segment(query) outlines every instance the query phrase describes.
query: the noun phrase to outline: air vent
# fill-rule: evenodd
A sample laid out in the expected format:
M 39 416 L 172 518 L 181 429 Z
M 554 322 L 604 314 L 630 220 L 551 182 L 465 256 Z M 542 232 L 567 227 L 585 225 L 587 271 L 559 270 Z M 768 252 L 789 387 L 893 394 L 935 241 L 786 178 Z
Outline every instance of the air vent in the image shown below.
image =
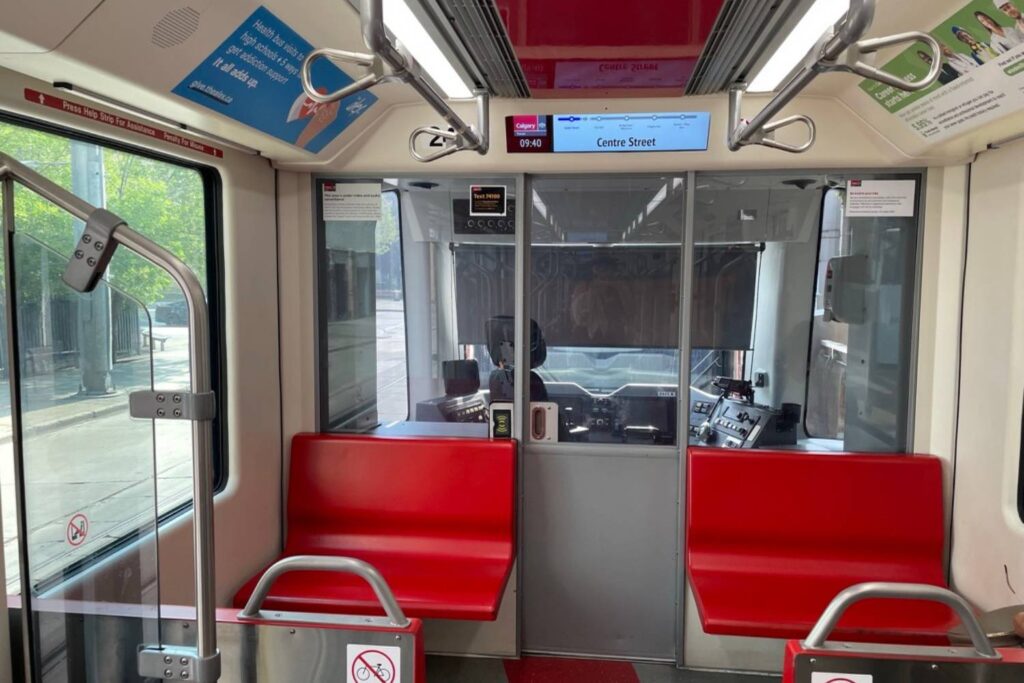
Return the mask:
M 734 83 L 745 80 L 772 38 L 786 30 L 792 19 L 802 15 L 810 3 L 806 0 L 726 0 L 703 50 L 686 90 L 687 94 L 698 95 L 718 93 L 726 90 Z
M 437 6 L 447 17 L 458 38 L 463 44 L 469 56 L 475 63 L 492 94 L 500 97 L 521 98 L 531 96 L 525 76 L 517 59 L 496 6 L 492 0 L 436 0 Z
M 152 32 L 152 43 L 161 48 L 169 48 L 177 46 L 188 40 L 198 28 L 200 12 L 191 7 L 177 8 L 170 11 L 154 25 Z

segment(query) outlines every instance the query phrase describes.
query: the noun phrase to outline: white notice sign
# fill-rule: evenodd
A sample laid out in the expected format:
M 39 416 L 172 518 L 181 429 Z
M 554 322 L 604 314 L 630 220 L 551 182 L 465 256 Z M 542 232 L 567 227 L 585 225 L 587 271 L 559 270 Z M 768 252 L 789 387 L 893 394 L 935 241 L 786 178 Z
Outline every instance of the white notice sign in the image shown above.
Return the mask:
M 845 214 L 847 218 L 864 217 L 913 217 L 915 208 L 916 180 L 850 180 L 847 185 Z
M 381 217 L 381 183 L 347 183 L 328 181 L 323 184 L 322 199 L 323 221 L 378 221 Z
M 848 674 L 840 673 L 812 672 L 811 683 L 873 683 L 873 676 L 864 674 Z

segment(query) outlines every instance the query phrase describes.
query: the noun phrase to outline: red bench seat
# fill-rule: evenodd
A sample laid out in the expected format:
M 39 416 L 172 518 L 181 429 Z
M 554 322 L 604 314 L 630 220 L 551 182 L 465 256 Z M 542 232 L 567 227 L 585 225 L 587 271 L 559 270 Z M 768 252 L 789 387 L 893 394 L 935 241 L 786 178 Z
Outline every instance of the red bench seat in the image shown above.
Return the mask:
M 283 557 L 298 555 L 339 555 L 365 560 L 381 572 L 408 617 L 495 620 L 515 556 L 514 520 L 516 444 L 507 440 L 420 438 L 393 438 L 347 435 L 300 434 L 293 438 L 287 508 L 287 535 Z M 382 611 L 370 587 L 354 576 L 324 572 L 294 572 L 277 579 L 264 603 L 264 609 L 283 611 L 378 614 Z M 243 607 L 263 572 L 258 573 L 236 593 L 234 604 Z
M 943 562 L 944 533 L 941 462 L 932 456 L 810 454 L 794 452 L 691 448 L 688 453 L 686 558 L 689 577 L 704 630 L 712 634 L 803 639 L 832 599 L 844 588 L 866 581 L 888 581 L 945 585 Z M 842 640 L 921 644 L 947 644 L 946 632 L 958 622 L 949 608 L 931 603 L 886 600 L 857 603 L 844 616 L 832 637 Z

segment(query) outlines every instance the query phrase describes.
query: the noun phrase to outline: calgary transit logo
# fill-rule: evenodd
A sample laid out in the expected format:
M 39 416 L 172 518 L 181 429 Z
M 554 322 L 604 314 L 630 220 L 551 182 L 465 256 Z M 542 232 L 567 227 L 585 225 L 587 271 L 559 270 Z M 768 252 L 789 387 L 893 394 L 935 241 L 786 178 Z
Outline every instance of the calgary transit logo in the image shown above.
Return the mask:
M 542 136 L 547 134 L 547 117 L 543 115 L 517 115 L 513 117 L 513 131 L 516 136 Z

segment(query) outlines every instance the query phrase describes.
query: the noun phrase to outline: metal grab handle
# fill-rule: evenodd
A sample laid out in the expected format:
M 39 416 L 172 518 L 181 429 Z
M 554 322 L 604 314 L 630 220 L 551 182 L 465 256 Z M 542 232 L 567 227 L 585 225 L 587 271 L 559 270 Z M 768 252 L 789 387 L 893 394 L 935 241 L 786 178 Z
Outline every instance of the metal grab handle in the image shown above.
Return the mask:
M 1000 655 L 996 652 L 967 602 L 959 595 L 947 589 L 927 584 L 871 582 L 854 585 L 840 592 L 827 607 L 803 643 L 805 649 L 824 649 L 829 636 L 845 612 L 851 605 L 866 599 L 902 599 L 928 601 L 944 604 L 956 613 L 964 627 L 978 656 L 985 659 L 1001 659 Z
M 386 74 L 383 61 L 378 57 L 372 54 L 360 53 L 330 48 L 320 48 L 309 53 L 303 61 L 301 69 L 301 81 L 304 92 L 313 101 L 319 103 L 331 103 L 367 89 L 382 82 L 388 78 Z M 347 86 L 329 93 L 320 93 L 312 82 L 311 66 L 319 58 L 326 58 L 332 61 L 358 65 L 369 68 L 370 72 Z
M 262 575 L 239 617 L 252 619 L 259 616 L 264 601 L 273 583 L 284 574 L 295 571 L 326 571 L 355 574 L 367 582 L 371 587 L 392 624 L 397 627 L 405 627 L 410 623 L 399 605 L 385 579 L 373 566 L 366 562 L 355 558 L 330 556 L 313 556 L 307 555 L 288 557 L 276 562 Z
M 472 150 L 484 156 L 489 148 L 489 92 L 485 90 L 475 91 L 478 122 L 475 128 L 462 119 L 437 90 L 424 68 L 400 45 L 393 42 L 386 31 L 383 19 L 383 0 L 358 0 L 363 41 L 371 53 L 367 54 L 324 48 L 312 51 L 304 60 L 301 75 L 303 90 L 309 98 L 318 103 L 329 103 L 384 82 L 398 80 L 406 82 L 457 132 L 458 145 L 447 145 L 436 153 L 422 154 L 415 151 L 414 141 L 424 129 L 415 130 L 410 139 L 410 152 L 415 159 L 424 162 L 432 161 L 463 150 Z M 331 93 L 323 94 L 317 91 L 310 77 L 310 64 L 320 57 L 371 68 L 370 73 L 358 79 L 350 85 Z M 438 131 L 432 131 L 432 135 L 444 135 Z
M 114 214 L 98 208 L 0 151 L 0 178 L 4 186 L 5 210 L 13 221 L 13 181 L 17 182 L 85 223 L 87 228 L 92 224 L 101 223 L 110 231 L 109 241 L 126 248 L 167 272 L 182 291 L 186 302 L 190 329 L 189 338 L 191 389 L 193 394 L 209 394 L 212 390 L 209 338 L 209 311 L 201 282 L 192 270 L 172 252 L 132 229 Z M 220 654 L 216 646 L 213 485 L 211 476 L 213 444 L 211 420 L 192 422 L 193 460 L 193 541 L 197 621 L 196 640 L 195 656 L 187 655 L 195 672 L 193 679 L 199 683 L 217 681 L 220 671 Z M 96 271 L 93 276 L 74 283 L 64 280 L 81 291 L 90 291 L 105 270 L 106 262 L 96 261 L 91 265 Z M 140 662 L 157 649 L 147 645 L 139 651 Z M 12 223 L 5 228 L 13 233 Z
M 914 31 L 878 38 L 861 40 L 852 45 L 833 61 L 824 61 L 821 66 L 821 71 L 847 71 L 908 92 L 916 92 L 931 86 L 938 80 L 943 63 L 943 57 L 940 45 L 934 37 L 924 32 Z M 930 48 L 932 60 L 930 68 L 926 76 L 918 81 L 911 81 L 894 76 L 861 60 L 866 55 L 873 54 L 887 47 L 916 42 L 923 42 Z
M 816 125 L 812 119 L 804 115 L 793 115 L 765 124 L 746 144 L 756 144 L 792 153 L 802 153 L 808 150 L 814 143 L 816 139 Z M 775 140 L 772 134 L 778 130 L 794 124 L 804 124 L 808 130 L 808 140 L 800 145 L 792 145 Z
M 409 143 L 409 150 L 414 159 L 421 162 L 430 162 L 450 155 L 467 148 L 464 139 L 459 134 L 433 126 L 422 126 L 414 130 L 410 136 Z M 442 148 L 429 154 L 422 154 L 416 148 L 416 139 L 423 135 L 428 135 L 441 138 L 446 141 Z

